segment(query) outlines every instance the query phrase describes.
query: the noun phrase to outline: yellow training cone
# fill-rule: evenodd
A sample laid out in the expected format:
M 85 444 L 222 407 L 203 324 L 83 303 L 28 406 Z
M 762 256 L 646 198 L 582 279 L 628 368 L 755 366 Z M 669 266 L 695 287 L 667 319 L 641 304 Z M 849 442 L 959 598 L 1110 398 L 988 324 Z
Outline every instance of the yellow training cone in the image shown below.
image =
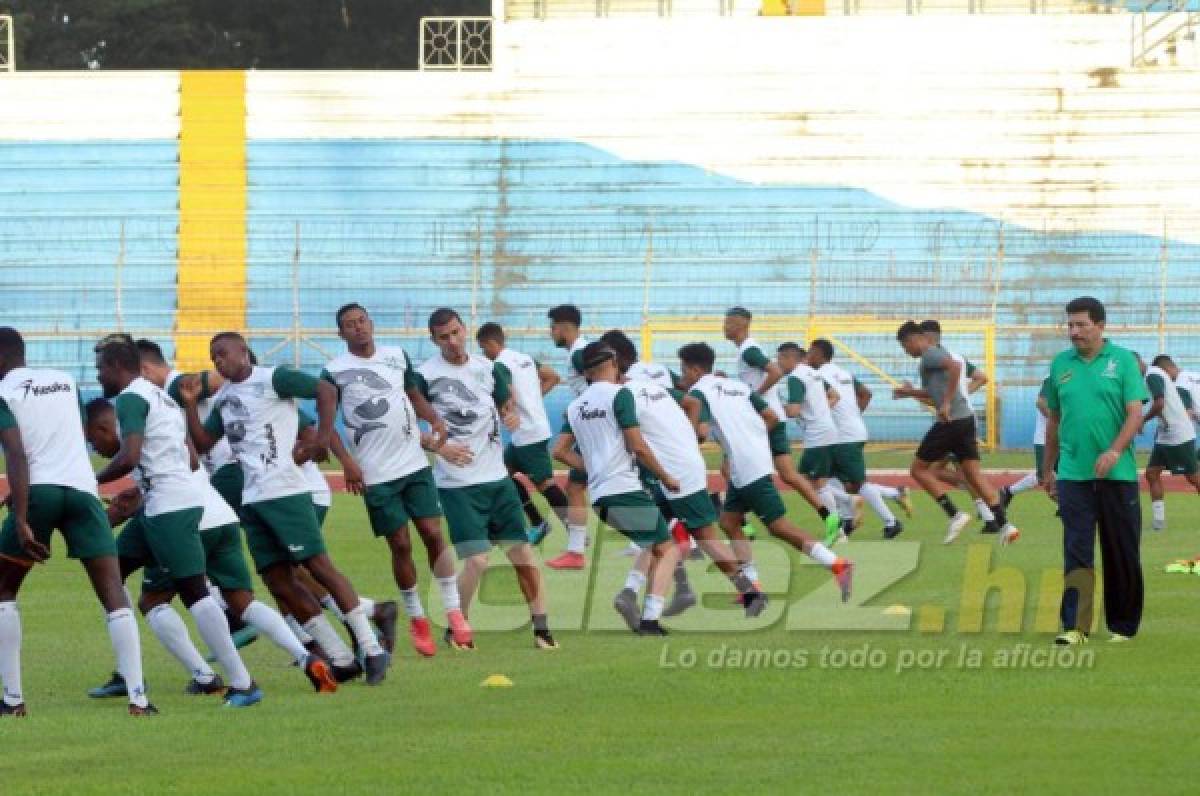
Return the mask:
M 906 616 L 911 615 L 912 611 L 909 606 L 897 604 L 893 604 L 884 609 L 883 614 L 891 616 Z
M 481 687 L 503 688 L 512 687 L 514 682 L 503 674 L 494 674 L 489 676 L 481 683 Z

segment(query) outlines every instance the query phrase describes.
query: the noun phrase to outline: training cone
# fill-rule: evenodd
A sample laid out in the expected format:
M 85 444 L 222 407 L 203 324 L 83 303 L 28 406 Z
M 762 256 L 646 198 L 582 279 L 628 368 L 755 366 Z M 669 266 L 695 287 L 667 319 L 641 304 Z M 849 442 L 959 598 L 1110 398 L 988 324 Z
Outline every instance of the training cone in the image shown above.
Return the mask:
M 481 687 L 494 688 L 505 688 L 514 686 L 512 680 L 502 674 L 494 674 L 487 677 L 481 683 Z
M 910 607 L 908 606 L 897 604 L 893 604 L 884 609 L 883 614 L 891 616 L 906 616 L 911 615 L 912 611 Z

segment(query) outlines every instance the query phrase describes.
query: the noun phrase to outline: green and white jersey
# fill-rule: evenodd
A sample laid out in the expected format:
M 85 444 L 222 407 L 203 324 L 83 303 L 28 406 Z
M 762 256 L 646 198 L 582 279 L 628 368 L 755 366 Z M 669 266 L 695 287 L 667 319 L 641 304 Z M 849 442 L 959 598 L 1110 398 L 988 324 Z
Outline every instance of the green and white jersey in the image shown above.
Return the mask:
M 664 366 L 652 363 L 638 361 L 631 365 L 626 374 L 627 379 L 631 381 L 647 381 L 652 382 L 668 390 L 675 389 L 676 379 L 670 370 Z
M 508 375 L 519 418 L 519 428 L 511 434 L 512 443 L 517 446 L 525 446 L 548 440 L 552 433 L 543 400 L 537 362 L 526 354 L 506 348 L 500 352 L 495 361 Z
M 1200 409 L 1200 372 L 1184 371 L 1180 370 L 1177 375 L 1176 382 L 1177 386 L 1187 392 L 1190 396 L 1193 413 Z
M 603 497 L 642 491 L 642 485 L 638 475 L 635 458 L 626 448 L 623 429 L 639 426 L 634 398 L 630 390 L 623 386 L 609 382 L 594 382 L 567 406 L 565 428 L 574 436 L 588 476 L 588 492 L 593 503 Z
M 239 519 L 234 511 L 211 484 L 204 470 L 197 470 L 192 472 L 192 476 L 194 488 L 202 500 L 203 513 L 199 525 L 199 530 L 203 531 L 238 523 Z
M 802 362 L 786 378 L 788 393 L 788 403 L 800 405 L 800 413 L 797 418 L 803 428 L 803 445 L 807 449 L 828 447 L 839 443 L 839 435 L 828 400 L 825 382 L 815 369 Z
M 31 485 L 51 485 L 68 487 L 95 495 L 97 491 L 97 483 L 91 466 L 81 420 L 80 397 L 74 379 L 62 371 L 21 367 L 11 370 L 0 382 L 0 429 L 19 428 L 30 471 Z
M 646 442 L 666 471 L 680 482 L 680 490 L 676 492 L 663 488 L 664 493 L 671 499 L 681 498 L 707 489 L 707 469 L 695 437 L 695 430 L 670 390 L 657 383 L 644 380 L 629 380 L 624 385 L 634 398 L 637 422 Z
M 318 506 L 329 508 L 332 503 L 331 491 L 327 479 L 316 462 L 306 461 L 300 467 L 310 487 L 313 503 Z M 302 409 L 299 412 L 298 430 L 303 430 L 315 425 L 317 421 L 311 414 Z
M 116 396 L 114 404 L 119 433 L 123 439 L 135 434 L 142 435 L 140 460 L 132 475 L 143 493 L 145 515 L 150 516 L 202 506 L 201 494 L 196 490 L 186 438 L 186 422 L 178 404 L 163 390 L 144 378 L 138 377 Z
M 589 342 L 581 335 L 569 349 L 566 383 L 574 392 L 577 396 L 583 393 L 588 385 L 583 373 L 582 354 L 584 348 Z
M 746 384 L 708 373 L 693 385 L 691 394 L 701 400 L 718 434 L 718 439 L 729 462 L 731 480 L 734 486 L 740 488 L 774 473 L 774 464 L 765 423 L 759 413 L 760 409 L 767 406 L 766 402 Z
M 1173 446 L 1193 441 L 1196 437 L 1195 429 L 1177 385 L 1163 369 L 1151 365 L 1146 372 L 1145 381 L 1152 399 L 1163 398 L 1164 402 L 1162 413 L 1157 422 L 1155 445 Z
M 839 443 L 852 443 L 865 442 L 868 438 L 868 431 L 858 405 L 858 398 L 856 392 L 857 380 L 845 369 L 831 362 L 827 362 L 816 370 L 817 375 L 837 392 L 839 399 L 838 403 L 830 409 L 837 432 Z
M 453 364 L 445 360 L 439 350 L 416 370 L 418 387 L 445 421 L 449 432 L 449 441 L 469 447 L 473 460 L 465 466 L 454 465 L 438 455 L 435 460 L 434 476 L 437 487 L 450 489 L 494 482 L 509 477 L 504 463 L 501 436 L 501 421 L 496 407 L 509 399 L 510 389 L 505 374 L 492 362 L 481 356 L 469 355 L 465 364 Z
M 318 379 L 290 367 L 258 367 L 242 382 L 226 381 L 214 396 L 214 410 L 204 424 L 209 435 L 226 437 L 244 472 L 243 503 L 253 503 L 309 492 L 311 487 L 293 458 L 299 422 L 297 398 L 316 398 Z
M 210 476 L 222 467 L 236 460 L 227 439 L 221 438 L 209 452 L 200 455 L 200 460 L 205 470 Z M 207 384 L 207 371 L 201 374 L 202 386 L 201 397 L 197 404 L 197 411 L 201 421 L 206 420 L 212 411 L 213 404 L 212 395 Z M 177 371 L 171 371 L 168 375 L 165 388 L 173 400 L 182 407 L 182 398 L 180 393 L 178 380 L 183 374 Z
M 738 375 L 740 380 L 757 391 L 766 378 L 766 369 L 771 361 L 756 341 L 752 338 L 746 338 L 738 348 Z M 769 390 L 764 396 L 768 405 L 784 423 L 787 419 L 777 390 Z

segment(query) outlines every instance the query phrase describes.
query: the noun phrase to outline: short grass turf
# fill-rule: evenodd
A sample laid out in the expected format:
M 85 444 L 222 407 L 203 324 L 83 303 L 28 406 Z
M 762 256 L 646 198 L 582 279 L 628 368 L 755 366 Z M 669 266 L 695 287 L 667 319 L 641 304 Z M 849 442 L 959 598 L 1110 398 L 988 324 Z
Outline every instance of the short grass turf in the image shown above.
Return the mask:
M 1169 496 L 1170 530 L 1144 534 L 1143 553 L 1147 591 L 1144 630 L 1132 644 L 1108 645 L 1101 626 L 1084 654 L 1049 659 L 1057 592 L 1040 595 L 1042 578 L 1060 567 L 1060 529 L 1043 494 L 1020 495 L 1011 510 L 1024 538 L 1007 550 L 971 529 L 953 546 L 940 545 L 945 519 L 927 499 L 898 541 L 880 542 L 878 521 L 871 516 L 845 551 L 859 561 L 860 607 L 840 605 L 824 572 L 768 539 L 754 543 L 773 605 L 756 624 L 742 619 L 721 579 L 689 563 L 696 585 L 710 591 L 703 605 L 677 620 L 668 639 L 638 638 L 624 631 L 610 606 L 629 560 L 616 555 L 623 542 L 606 531 L 593 539 L 590 573 L 547 573 L 552 625 L 563 648 L 552 652 L 534 650 L 528 626 L 511 629 L 523 619 L 510 573 L 500 569 L 487 577 L 475 619 L 478 651 L 461 654 L 442 648 L 433 660 L 418 660 L 402 634 L 389 679 L 378 689 L 352 683 L 335 695 L 316 695 L 282 652 L 263 639 L 244 650 L 246 662 L 267 693 L 263 704 L 247 710 L 222 709 L 219 698 L 183 696 L 186 676 L 143 626 L 142 637 L 151 696 L 163 714 L 152 720 L 131 720 L 122 700 L 90 701 L 83 693 L 111 672 L 111 652 L 98 608 L 79 568 L 56 542 L 55 559 L 33 572 L 21 597 L 27 720 L 0 720 L 0 793 L 236 793 L 535 792 L 586 789 L 593 792 L 837 792 L 1191 792 L 1195 787 L 1187 756 L 1193 736 L 1198 576 L 1162 574 L 1164 562 L 1200 552 L 1196 497 Z M 395 597 L 384 546 L 370 536 L 359 499 L 339 494 L 327 527 L 332 554 L 362 592 L 380 599 Z M 972 563 L 1008 586 L 1007 607 L 994 595 L 982 613 L 969 607 L 985 576 L 966 576 Z M 512 688 L 480 688 L 491 673 L 511 677 Z M 788 495 L 794 517 L 811 525 L 812 513 Z M 564 536 L 557 530 L 546 543 L 545 556 L 560 552 Z M 900 629 L 861 629 L 883 621 Z M 1016 650 L 1016 662 L 996 657 Z

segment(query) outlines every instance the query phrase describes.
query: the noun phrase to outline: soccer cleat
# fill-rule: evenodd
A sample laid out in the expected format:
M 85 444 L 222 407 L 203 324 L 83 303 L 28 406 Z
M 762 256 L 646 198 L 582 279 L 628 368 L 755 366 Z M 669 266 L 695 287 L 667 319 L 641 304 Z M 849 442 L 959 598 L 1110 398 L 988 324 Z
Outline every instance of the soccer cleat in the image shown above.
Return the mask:
M 658 620 L 650 620 L 642 619 L 636 631 L 637 634 L 643 636 L 668 636 L 668 631 L 662 627 Z
M 237 631 L 231 633 L 231 637 L 237 650 L 254 643 L 258 638 L 258 633 L 257 629 L 250 625 L 245 625 Z M 216 655 L 210 654 L 205 657 L 206 663 L 215 663 L 217 660 Z
M 1007 509 L 1013 498 L 1013 494 L 1007 485 L 999 489 L 998 491 L 1000 503 L 1003 508 Z
M 908 487 L 902 486 L 897 488 L 898 495 L 893 500 L 897 503 L 909 518 L 913 517 L 914 513 L 914 508 L 912 499 Z
M 835 544 L 839 533 L 841 532 L 841 517 L 835 512 L 830 512 L 825 516 L 824 521 L 825 531 L 824 542 L 827 547 Z
M 329 664 L 321 657 L 311 654 L 303 662 L 304 672 L 317 693 L 333 693 L 337 691 L 338 683 Z
M 447 618 L 451 639 L 451 645 L 456 649 L 462 650 L 475 649 L 472 630 L 461 610 L 456 610 L 447 611 Z
M 960 511 L 949 521 L 947 532 L 943 540 L 943 544 L 951 544 L 956 540 L 962 531 L 970 523 L 970 515 Z
M 752 591 L 742 595 L 742 602 L 744 609 L 746 618 L 754 618 L 760 615 L 764 611 L 768 604 L 769 600 L 767 595 L 758 591 Z
M 690 608 L 696 605 L 697 601 L 696 594 L 692 591 L 690 587 L 677 587 L 670 603 L 664 610 L 663 615 L 669 617 L 681 614 Z
M 889 526 L 886 526 L 883 530 L 883 535 L 885 539 L 893 539 L 903 532 L 904 528 L 903 524 L 898 520 Z
M 983 534 L 995 534 L 1000 532 L 1000 527 L 994 519 L 985 521 L 980 531 Z
M 583 570 L 586 566 L 586 560 L 584 554 L 567 551 L 552 559 L 546 561 L 545 565 L 553 569 L 564 570 Z
M 196 696 L 217 694 L 222 693 L 226 690 L 225 684 L 220 675 L 214 674 L 212 680 L 208 683 L 202 683 L 193 677 L 186 687 L 184 693 L 188 695 Z
M 139 706 L 131 703 L 128 707 L 128 714 L 133 717 L 150 717 L 160 715 L 158 710 L 152 703 L 148 703 L 145 707 Z
M 241 708 L 250 707 L 259 703 L 263 700 L 264 696 L 262 691 L 256 683 L 252 682 L 247 688 L 243 689 L 229 688 L 225 694 L 224 707 Z
M 548 630 L 534 630 L 534 640 L 535 648 L 545 650 L 555 650 L 559 649 L 559 645 Z
M 840 589 L 842 601 L 848 602 L 851 595 L 854 566 L 853 561 L 845 558 L 838 558 L 832 565 L 831 570 Z
M 409 635 L 412 645 L 419 655 L 426 657 L 433 657 L 436 653 L 436 646 L 431 634 L 431 625 L 427 617 L 410 619 Z
M 88 697 L 97 699 L 106 698 L 124 697 L 128 696 L 127 687 L 122 675 L 114 671 L 109 681 L 102 685 L 88 690 Z
M 1064 646 L 1086 644 L 1088 641 L 1088 636 L 1077 629 L 1072 629 L 1059 634 L 1054 641 L 1056 645 Z
M 865 501 L 859 494 L 852 496 L 852 516 L 850 519 L 851 529 L 856 530 L 861 526 L 865 518 Z
M 1156 531 L 1161 531 L 1166 529 L 1166 522 L 1165 518 L 1153 518 L 1151 525 L 1151 530 Z
M 377 603 L 372 618 L 373 623 L 378 631 L 378 640 L 381 645 L 389 654 L 394 652 L 396 636 L 396 626 L 398 613 L 396 602 L 390 600 Z
M 551 527 L 548 520 L 543 520 L 541 523 L 527 531 L 527 537 L 530 544 L 535 546 L 541 544 L 549 534 Z
M 1193 574 L 1193 562 L 1189 560 L 1178 560 L 1165 565 L 1165 572 L 1171 574 Z
M 1000 542 L 1003 547 L 1014 543 L 1020 539 L 1020 531 L 1012 524 L 1008 522 L 1001 531 Z
M 1108 640 L 1108 643 L 1124 643 L 1132 641 L 1134 637 L 1114 632 Z
M 339 684 L 347 682 L 356 678 L 363 674 L 363 667 L 357 660 L 353 660 L 349 665 L 343 666 L 335 664 L 330 665 L 331 670 L 334 680 Z
M 637 632 L 640 621 L 640 614 L 637 595 L 632 589 L 625 588 L 620 591 L 614 599 L 613 607 L 621 616 L 631 631 Z
M 2 700 L 0 700 L 0 717 L 5 716 L 11 716 L 15 718 L 23 718 L 27 716 L 27 711 L 25 703 L 20 703 L 16 705 L 10 705 Z
M 390 662 L 390 655 L 386 652 L 382 652 L 376 655 L 366 656 L 364 664 L 366 675 L 365 681 L 368 686 L 376 686 L 384 681 Z

